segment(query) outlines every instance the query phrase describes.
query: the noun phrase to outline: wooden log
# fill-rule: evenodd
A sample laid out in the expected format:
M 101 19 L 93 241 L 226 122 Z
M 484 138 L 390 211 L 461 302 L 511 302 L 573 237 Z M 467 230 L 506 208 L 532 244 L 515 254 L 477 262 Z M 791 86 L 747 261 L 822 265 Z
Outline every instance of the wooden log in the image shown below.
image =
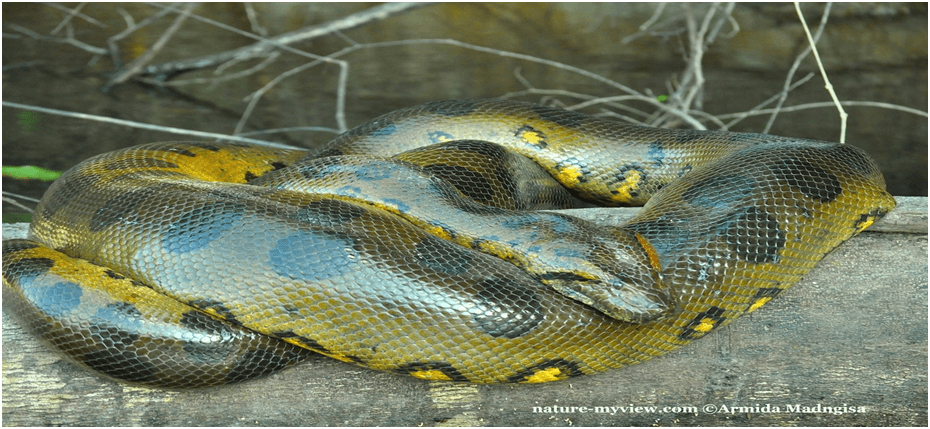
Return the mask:
M 3 317 L 2 424 L 16 426 L 163 426 L 211 425 L 226 426 L 383 426 L 554 426 L 745 425 L 916 426 L 927 425 L 927 197 L 898 197 L 899 207 L 870 230 L 857 236 L 826 257 L 799 284 L 759 310 L 682 349 L 643 364 L 560 382 L 532 385 L 477 385 L 423 380 L 369 370 L 320 356 L 262 380 L 217 388 L 180 391 L 149 389 L 103 379 L 68 363 L 23 332 L 4 312 Z M 628 216 L 631 210 L 593 209 L 577 212 L 598 219 Z M 16 228 L 4 225 L 3 238 L 18 238 Z

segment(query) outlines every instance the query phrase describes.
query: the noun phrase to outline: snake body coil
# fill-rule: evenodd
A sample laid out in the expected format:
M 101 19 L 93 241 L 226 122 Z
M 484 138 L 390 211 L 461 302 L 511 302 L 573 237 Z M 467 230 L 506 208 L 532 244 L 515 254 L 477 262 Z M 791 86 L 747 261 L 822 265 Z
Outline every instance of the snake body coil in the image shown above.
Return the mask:
M 759 307 L 795 283 L 827 253 L 894 208 L 875 163 L 860 150 L 846 145 L 753 134 L 657 129 L 620 124 L 561 109 L 501 100 L 442 101 L 390 113 L 341 135 L 318 151 L 283 150 L 236 144 L 156 143 L 99 155 L 69 170 L 50 188 L 37 209 L 28 240 L 3 241 L 3 308 L 12 311 L 26 328 L 81 365 L 122 380 L 166 387 L 196 387 L 247 380 L 296 363 L 314 352 L 373 368 L 435 379 L 488 383 L 552 381 L 638 363 L 671 351 Z M 579 206 L 581 199 L 599 205 L 646 205 L 624 226 L 605 226 L 538 210 Z

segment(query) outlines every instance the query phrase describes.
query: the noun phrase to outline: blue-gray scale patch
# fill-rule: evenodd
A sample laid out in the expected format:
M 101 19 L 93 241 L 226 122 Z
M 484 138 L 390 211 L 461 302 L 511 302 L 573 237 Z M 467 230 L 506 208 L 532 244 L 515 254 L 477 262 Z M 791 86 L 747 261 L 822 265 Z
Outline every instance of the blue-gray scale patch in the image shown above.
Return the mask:
M 221 236 L 226 231 L 230 229 L 244 214 L 245 208 L 243 204 L 218 202 L 207 204 L 182 215 L 180 219 L 169 226 L 166 231 L 163 240 L 163 244 L 166 250 L 173 253 L 187 253 L 202 248 Z
M 729 211 L 737 206 L 754 192 L 757 186 L 753 178 L 735 174 L 724 174 L 702 180 L 692 185 L 682 193 L 682 198 L 691 205 L 707 208 L 714 208 Z
M 119 303 L 111 303 L 99 308 L 95 314 L 94 320 L 97 324 L 106 323 L 119 327 L 125 330 L 134 330 L 141 326 L 142 321 L 141 317 L 141 313 L 133 304 L 121 302 Z
M 317 281 L 344 275 L 352 271 L 356 262 L 361 258 L 353 247 L 352 239 L 342 234 L 323 231 L 301 231 L 295 234 L 280 239 L 269 253 L 269 261 L 274 271 L 280 275 L 300 280 Z
M 375 181 L 387 179 L 393 176 L 391 165 L 386 165 L 383 163 L 370 163 L 368 164 L 356 167 L 354 173 L 360 180 L 367 181 Z
M 64 316 L 74 309 L 80 304 L 83 293 L 81 286 L 73 282 L 58 282 L 48 286 L 34 286 L 24 288 L 24 293 L 29 301 L 32 302 L 45 313 L 54 316 Z

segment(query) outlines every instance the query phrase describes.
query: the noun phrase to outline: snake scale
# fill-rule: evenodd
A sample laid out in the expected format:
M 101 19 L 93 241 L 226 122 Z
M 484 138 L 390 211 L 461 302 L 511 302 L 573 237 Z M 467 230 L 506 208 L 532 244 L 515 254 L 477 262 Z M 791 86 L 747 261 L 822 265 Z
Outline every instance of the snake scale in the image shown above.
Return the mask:
M 51 186 L 36 209 L 28 240 L 3 241 L 3 303 L 25 328 L 80 365 L 116 379 L 162 387 L 197 387 L 236 382 L 271 373 L 317 353 L 372 368 L 432 379 L 484 383 L 553 381 L 639 363 L 680 347 L 756 309 L 794 284 L 826 254 L 891 210 L 895 205 L 874 162 L 864 152 L 848 145 L 746 133 L 660 129 L 628 125 L 557 108 L 504 100 L 464 100 L 436 102 L 392 112 L 351 130 L 313 152 L 224 143 L 154 143 L 96 156 L 72 168 Z M 646 205 L 625 225 L 599 225 L 547 209 L 589 206 Z

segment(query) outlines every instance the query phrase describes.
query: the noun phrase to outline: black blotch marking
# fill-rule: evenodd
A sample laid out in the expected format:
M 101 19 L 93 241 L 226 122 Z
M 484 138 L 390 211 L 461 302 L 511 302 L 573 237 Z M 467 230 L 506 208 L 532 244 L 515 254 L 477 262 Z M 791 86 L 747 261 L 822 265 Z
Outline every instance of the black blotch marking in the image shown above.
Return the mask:
M 415 251 L 415 256 L 419 264 L 435 271 L 448 274 L 460 274 L 467 271 L 471 267 L 473 256 L 463 248 L 452 243 L 428 234 L 421 241 L 416 244 Z
M 885 216 L 888 212 L 885 210 L 875 209 L 865 214 L 861 214 L 854 224 L 854 228 L 860 231 L 863 225 L 871 220 L 873 221 L 877 221 Z
M 490 278 L 482 281 L 477 285 L 478 289 L 476 295 L 478 305 L 469 309 L 480 330 L 494 337 L 505 337 L 511 339 L 517 338 L 529 332 L 544 320 L 545 316 L 541 310 L 541 303 L 533 291 L 516 284 L 513 280 L 505 278 Z
M 366 212 L 364 208 L 348 203 L 333 199 L 325 199 L 314 201 L 298 209 L 295 215 L 296 220 L 323 227 L 338 227 L 349 223 L 358 218 L 363 216 Z
M 329 157 L 345 155 L 341 149 L 337 147 L 332 147 L 315 154 L 315 158 L 320 158 L 320 159 Z M 357 136 L 361 134 L 361 131 L 356 131 L 356 129 L 352 129 L 344 133 L 344 135 Z
M 266 172 L 262 174 L 256 174 L 251 171 L 246 171 L 244 178 L 245 183 L 249 182 L 268 173 Z M 288 167 L 287 164 L 279 161 L 275 161 L 269 165 L 273 168 L 269 171 L 276 171 Z
M 758 264 L 778 261 L 778 253 L 786 244 L 786 233 L 780 227 L 776 219 L 767 213 L 753 206 L 741 212 L 737 211 L 734 215 L 738 215 L 735 220 L 725 222 L 725 239 L 730 249 L 737 253 L 738 257 L 749 262 Z
M 637 163 L 620 166 L 614 176 L 614 183 L 624 183 L 628 181 L 627 175 L 631 172 L 634 171 L 638 173 L 640 178 L 638 182 L 636 183 L 637 187 L 641 187 L 647 176 L 643 167 Z M 632 190 L 630 195 L 638 195 L 638 193 L 634 194 Z
M 661 140 L 657 140 L 650 143 L 647 152 L 647 157 L 654 162 L 656 166 L 660 166 L 664 165 L 664 161 L 666 156 L 665 148 L 663 143 Z
M 221 321 L 209 315 L 199 311 L 192 311 L 194 310 L 183 313 L 180 319 L 180 324 L 187 327 L 192 330 L 200 332 L 222 333 L 226 332 L 230 332 L 229 326 Z
M 204 299 L 200 300 L 195 300 L 188 303 L 191 306 L 204 311 L 211 311 L 230 324 L 237 326 L 242 326 L 242 323 L 238 321 L 235 315 L 220 302 L 213 300 Z
M 508 377 L 508 382 L 517 383 L 522 382 L 542 371 L 553 368 L 560 369 L 559 378 L 568 377 L 576 377 L 584 374 L 577 363 L 562 359 L 552 359 L 522 370 L 512 376 Z
M 126 277 L 117 273 L 110 269 L 105 269 L 104 274 L 108 277 L 117 280 L 122 280 L 126 279 Z
M 47 273 L 51 268 L 55 266 L 55 262 L 51 259 L 47 258 L 26 258 L 13 262 L 4 264 L 3 269 L 3 276 L 9 281 L 18 280 L 21 284 L 25 285 L 31 282 L 36 278 Z M 7 246 L 4 245 L 4 253 L 8 251 Z
M 130 279 L 130 284 L 134 285 L 133 286 L 149 288 L 150 289 L 154 289 L 149 285 L 136 280 Z
M 767 298 L 765 297 L 772 298 L 776 297 L 784 291 L 784 289 L 778 288 L 759 288 L 754 295 L 754 299 L 763 298 Z
M 136 319 L 142 316 L 142 314 L 133 304 L 125 302 L 118 302 L 112 303 L 106 305 L 107 310 L 114 314 L 118 315 L 132 319 Z
M 156 192 L 158 187 L 147 187 L 140 189 L 134 190 L 121 194 L 109 199 L 106 203 L 96 211 L 89 222 L 88 228 L 93 232 L 99 232 L 119 221 L 124 220 L 129 217 L 139 204 L 149 199 Z
M 566 272 L 547 272 L 539 276 L 539 279 L 544 281 L 551 280 L 576 281 L 591 281 L 591 279 L 584 277 L 574 273 Z
M 439 371 L 453 381 L 470 381 L 449 363 L 438 361 L 432 361 L 428 362 L 415 362 L 402 365 L 398 367 L 397 372 L 405 374 L 410 374 L 415 372 L 430 371 Z
M 441 101 L 428 103 L 422 106 L 424 109 L 429 112 L 445 116 L 453 117 L 466 115 L 471 113 L 477 108 L 477 102 L 466 100 L 464 101 Z
M 552 122 L 559 125 L 570 128 L 574 128 L 580 126 L 584 122 L 590 118 L 590 116 L 582 113 L 561 109 L 540 105 L 534 105 L 532 109 L 541 119 Z
M 3 254 L 6 254 L 40 247 L 42 246 L 38 243 L 26 240 L 18 239 L 13 240 L 7 240 L 3 241 L 2 248 Z
M 270 335 L 280 338 L 292 338 L 296 340 L 307 349 L 301 348 L 297 349 L 302 359 L 310 353 L 304 354 L 303 351 L 308 349 L 318 353 L 337 354 L 332 352 L 315 340 L 305 337 L 288 330 L 289 331 L 282 331 L 274 332 Z M 358 364 L 365 364 L 364 360 L 356 356 L 342 354 L 343 356 Z M 374 352 L 375 347 L 371 348 Z
M 683 200 L 692 205 L 698 207 L 722 209 L 727 212 L 729 208 L 735 208 L 739 203 L 752 194 L 756 186 L 754 179 L 737 174 L 724 174 L 710 177 L 693 184 L 682 193 Z
M 330 350 L 323 346 L 317 341 L 295 333 L 292 331 L 288 330 L 286 331 L 279 331 L 271 333 L 272 336 L 283 339 L 287 338 L 294 339 L 308 349 L 321 353 L 332 353 Z
M 725 312 L 722 308 L 716 307 L 712 307 L 707 310 L 697 315 L 685 326 L 683 330 L 677 337 L 681 340 L 689 341 L 700 338 L 710 332 L 716 329 L 727 319 L 721 315 Z M 707 318 L 713 320 L 713 326 L 710 330 L 704 331 L 695 330 L 696 327 L 705 323 Z
M 170 253 L 188 253 L 202 248 L 218 238 L 226 231 L 233 227 L 245 212 L 246 205 L 235 202 L 217 202 L 207 204 L 191 210 L 184 214 L 175 222 L 168 226 L 164 232 L 163 245 Z
M 807 197 L 823 203 L 834 201 L 842 192 L 842 187 L 837 177 L 833 174 L 821 168 L 802 160 L 792 158 L 778 162 L 773 167 L 773 171 L 776 177 L 799 191 Z
M 299 308 L 293 305 L 289 304 L 283 304 L 281 308 L 290 314 L 294 314 L 299 312 Z

